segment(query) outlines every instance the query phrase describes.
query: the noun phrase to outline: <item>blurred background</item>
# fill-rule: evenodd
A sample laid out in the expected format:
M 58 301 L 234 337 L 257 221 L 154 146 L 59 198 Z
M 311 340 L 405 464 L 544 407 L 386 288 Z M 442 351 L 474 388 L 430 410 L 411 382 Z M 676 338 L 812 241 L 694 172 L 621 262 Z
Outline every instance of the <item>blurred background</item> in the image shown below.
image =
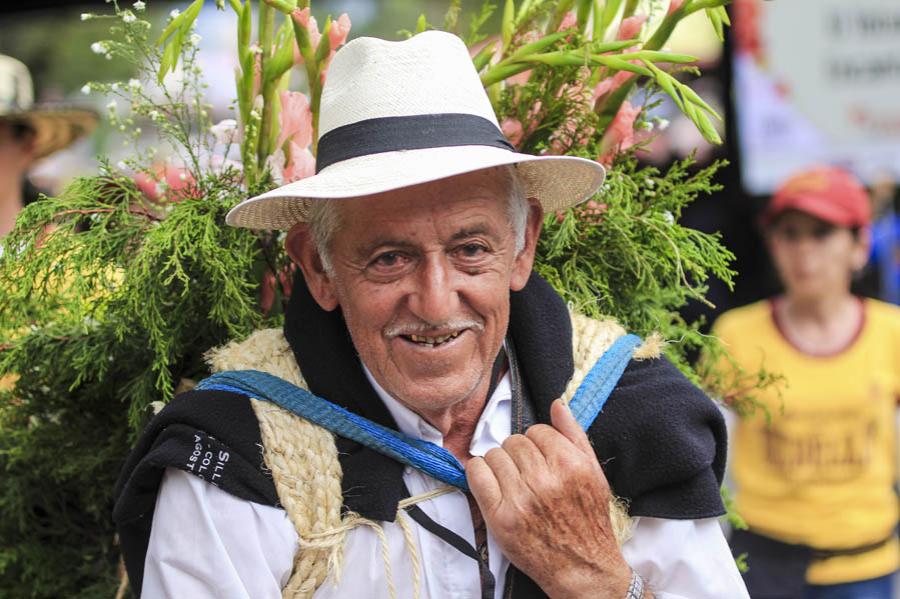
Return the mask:
M 712 319 L 721 311 L 771 295 L 779 289 L 754 222 L 769 194 L 790 173 L 819 162 L 848 167 L 870 188 L 876 216 L 872 261 L 857 284 L 860 293 L 900 304 L 900 247 L 897 216 L 900 173 L 900 3 L 895 0 L 780 0 L 737 0 L 729 10 L 734 24 L 721 44 L 701 11 L 678 30 L 669 49 L 701 57 L 702 77 L 692 80 L 692 86 L 726 117 L 721 127 L 725 144 L 711 147 L 672 104 L 662 103 L 654 113 L 668 123 L 643 159 L 661 167 L 696 150 L 701 166 L 724 157 L 730 164 L 717 175 L 724 191 L 697 201 L 684 216 L 685 224 L 706 231 L 719 231 L 736 256 L 737 282 L 734 293 L 714 283 L 709 293 L 715 309 L 697 304 L 686 307 L 685 316 Z M 3 3 L 0 7 L 0 52 L 23 61 L 31 70 L 38 102 L 68 101 L 88 105 L 104 115 L 110 99 L 80 92 L 87 81 L 128 81 L 128 65 L 91 52 L 91 44 L 107 37 L 108 21 L 81 19 L 81 13 L 107 12 L 103 2 L 36 0 L 26 3 Z M 414 29 L 417 16 L 423 12 L 431 23 L 440 24 L 449 3 L 443 0 L 332 0 L 315 2 L 313 13 L 322 24 L 327 14 L 349 13 L 353 23 L 351 37 L 366 35 L 399 38 L 397 27 Z M 232 117 L 235 19 L 231 11 L 217 11 L 209 2 L 198 20 L 202 64 L 215 120 Z M 74 176 L 95 171 L 98 155 L 110 155 L 112 164 L 130 152 L 126 142 L 105 122 L 88 138 L 43 160 L 32 173 L 32 181 L 44 191 L 57 192 Z M 162 24 L 172 9 L 184 9 L 188 2 L 148 2 L 149 19 Z M 463 1 L 463 24 L 481 2 Z M 148 126 L 144 145 L 156 142 Z

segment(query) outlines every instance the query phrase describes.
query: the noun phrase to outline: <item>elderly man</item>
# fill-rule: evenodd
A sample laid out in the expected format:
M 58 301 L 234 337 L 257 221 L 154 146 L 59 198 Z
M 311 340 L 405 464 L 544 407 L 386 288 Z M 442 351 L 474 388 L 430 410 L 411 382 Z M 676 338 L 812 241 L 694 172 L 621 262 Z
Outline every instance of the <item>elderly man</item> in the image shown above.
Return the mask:
M 565 208 L 593 195 L 603 180 L 603 168 L 588 160 L 517 155 L 504 139 L 463 44 L 451 34 L 429 32 L 398 43 L 362 37 L 346 45 L 334 58 L 322 99 L 316 175 L 241 203 L 227 217 L 234 226 L 288 229 L 285 247 L 304 275 L 296 284 L 283 331 L 262 331 L 210 354 L 213 371 L 265 371 L 284 383 L 255 392 L 213 383 L 177 398 L 153 420 L 132 454 L 119 481 L 115 514 L 131 581 L 147 597 L 609 597 L 742 597 L 747 595 L 715 518 L 723 512 L 718 490 L 724 465 L 724 427 L 716 407 L 649 346 L 638 347 L 596 421 L 585 433 L 566 405 L 593 365 L 623 332 L 619 326 L 573 314 L 532 268 L 544 211 Z M 354 430 L 376 431 L 430 456 L 446 453 L 465 470 L 465 482 L 448 488 L 427 470 L 332 424 L 317 419 L 322 413 L 336 414 Z

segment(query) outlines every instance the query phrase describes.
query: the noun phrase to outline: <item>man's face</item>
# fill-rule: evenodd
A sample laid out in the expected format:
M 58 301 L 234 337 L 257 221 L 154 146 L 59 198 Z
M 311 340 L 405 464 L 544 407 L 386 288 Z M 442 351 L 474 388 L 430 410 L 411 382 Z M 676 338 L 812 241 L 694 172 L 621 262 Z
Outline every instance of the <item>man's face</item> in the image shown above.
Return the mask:
M 330 250 L 332 273 L 316 273 L 300 259 L 313 295 L 326 310 L 340 305 L 356 350 L 381 386 L 391 395 L 420 414 L 439 413 L 485 392 L 491 367 L 506 333 L 509 314 L 509 291 L 523 288 L 531 269 L 535 240 L 540 228 L 540 208 L 532 208 L 525 249 L 517 254 L 508 215 L 507 192 L 496 170 L 474 173 L 372 196 L 337 201 L 340 226 L 333 236 Z
M 767 235 L 768 245 L 780 277 L 788 293 L 804 300 L 816 300 L 836 293 L 840 294 L 849 291 L 853 272 L 862 268 L 865 264 L 868 253 L 867 233 L 862 231 L 858 240 L 849 229 L 835 226 L 805 213 L 790 210 L 779 218 L 771 227 Z

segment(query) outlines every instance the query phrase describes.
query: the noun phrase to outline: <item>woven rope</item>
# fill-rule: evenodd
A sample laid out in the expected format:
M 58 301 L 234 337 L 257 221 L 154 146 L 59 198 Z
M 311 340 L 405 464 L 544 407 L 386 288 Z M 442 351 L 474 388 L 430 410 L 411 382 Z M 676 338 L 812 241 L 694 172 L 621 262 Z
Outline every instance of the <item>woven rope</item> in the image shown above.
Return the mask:
M 389 548 L 383 529 L 378 523 L 350 512 L 341 517 L 342 498 L 341 487 L 342 472 L 332 434 L 268 402 L 252 400 L 251 404 L 258 419 L 264 447 L 263 457 L 267 468 L 271 471 L 280 502 L 296 530 L 299 540 L 292 575 L 283 591 L 285 599 L 309 598 L 328 576 L 336 583 L 342 571 L 343 549 L 347 533 L 359 526 L 370 526 L 379 538 L 389 596 L 395 599 L 396 594 Z M 257 331 L 243 342 L 234 342 L 209 352 L 206 357 L 212 371 L 255 369 L 275 375 L 303 388 L 307 388 L 288 344 L 280 329 Z M 591 367 L 625 330 L 613 321 L 598 321 L 572 312 L 574 373 L 561 399 L 568 403 Z M 421 565 L 410 526 L 403 513 L 409 507 L 456 490 L 448 486 L 402 500 L 398 505 L 397 517 L 411 562 L 415 598 L 419 597 Z M 631 524 L 626 505 L 619 499 L 613 496 L 610 501 L 610 518 L 617 541 L 621 545 L 630 537 Z M 633 352 L 636 359 L 658 358 L 663 342 L 655 334 Z
M 342 475 L 333 434 L 265 401 L 252 400 L 251 404 L 258 419 L 264 448 L 263 459 L 272 474 L 279 500 L 297 532 L 303 549 L 297 552 L 291 577 L 284 589 L 283 596 L 289 598 L 311 597 L 328 575 L 330 566 L 340 565 L 344 536 L 351 527 L 342 526 L 341 509 L 343 501 L 341 487 Z M 256 369 L 276 375 L 302 387 L 306 386 L 289 346 L 280 329 L 257 331 L 244 342 L 230 344 L 207 355 L 207 359 L 213 371 Z

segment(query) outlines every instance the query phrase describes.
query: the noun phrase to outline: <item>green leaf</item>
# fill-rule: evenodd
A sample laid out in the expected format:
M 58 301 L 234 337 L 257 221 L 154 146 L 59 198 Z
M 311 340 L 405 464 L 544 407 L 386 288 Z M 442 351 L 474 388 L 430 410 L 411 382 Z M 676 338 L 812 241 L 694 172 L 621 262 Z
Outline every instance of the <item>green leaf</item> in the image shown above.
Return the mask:
M 495 66 L 484 73 L 480 76 L 482 84 L 486 88 L 515 75 L 530 69 L 532 65 L 525 63 L 519 63 L 505 66 Z
M 714 30 L 719 41 L 724 42 L 724 29 L 722 20 L 717 8 L 712 8 L 710 9 L 706 9 L 706 14 Z
M 569 32 L 563 31 L 547 35 L 539 40 L 535 42 L 528 44 L 522 46 L 502 62 L 511 62 L 517 60 L 523 56 L 537 53 L 550 46 L 569 35 Z
M 426 17 L 424 13 L 419 15 L 417 20 L 415 33 L 417 34 L 426 31 L 428 25 Z
M 504 10 L 501 22 L 501 30 L 502 48 L 505 50 L 509 45 L 512 39 L 514 33 L 515 21 L 515 5 L 514 0 L 505 0 Z
M 676 90 L 675 81 L 669 74 L 663 71 L 649 61 L 644 61 L 644 64 L 651 70 L 655 81 L 666 94 L 673 100 L 680 110 L 684 111 L 684 102 L 680 95 Z
M 578 2 L 576 13 L 576 22 L 577 22 L 579 31 L 584 31 L 591 13 L 593 4 L 593 0 L 577 0 Z
M 250 1 L 247 0 L 244 4 L 239 16 L 238 31 L 238 53 L 242 60 L 249 51 L 250 40 L 252 29 L 252 9 Z
M 481 71 L 490 61 L 494 54 L 494 49 L 497 42 L 495 41 L 489 43 L 483 47 L 473 59 L 473 64 L 475 65 L 476 71 Z
M 687 64 L 696 63 L 698 58 L 694 56 L 683 54 L 676 54 L 668 52 L 645 50 L 620 55 L 619 59 L 630 60 L 634 59 L 643 60 L 654 62 L 666 62 L 676 64 Z
M 600 19 L 599 35 L 595 35 L 595 39 L 602 39 L 611 24 L 615 19 L 618 13 L 622 3 L 622 0 L 606 0 Z M 597 19 L 596 12 L 595 13 L 595 20 Z M 595 27 L 595 33 L 597 32 L 596 25 Z
M 331 50 L 330 45 L 330 39 L 328 33 L 332 25 L 331 17 L 329 16 L 326 20 L 325 26 L 322 28 L 321 36 L 315 55 L 315 63 L 320 66 L 329 56 Z
M 704 110 L 714 116 L 721 121 L 720 115 L 707 103 L 689 86 L 679 83 L 678 84 L 682 96 L 688 101 L 699 106 Z

